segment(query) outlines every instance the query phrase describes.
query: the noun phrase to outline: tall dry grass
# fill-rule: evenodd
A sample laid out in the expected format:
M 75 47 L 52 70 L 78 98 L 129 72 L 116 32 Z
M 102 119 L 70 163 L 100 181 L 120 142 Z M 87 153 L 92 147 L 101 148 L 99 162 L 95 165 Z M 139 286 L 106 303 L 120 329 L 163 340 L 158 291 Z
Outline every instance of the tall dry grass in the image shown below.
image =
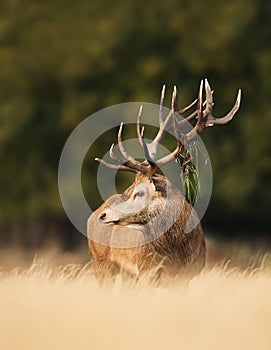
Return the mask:
M 151 287 L 144 279 L 137 285 L 133 282 L 123 282 L 119 277 L 114 284 L 99 287 L 95 279 L 90 265 L 68 264 L 56 267 L 36 259 L 30 268 L 2 271 L 0 278 L 0 349 L 7 350 L 77 349 L 81 350 L 112 349 L 124 350 L 161 349 L 247 349 L 271 350 L 271 266 L 266 255 L 257 267 L 246 269 L 227 267 L 207 267 L 203 272 L 188 283 L 181 281 L 167 287 Z

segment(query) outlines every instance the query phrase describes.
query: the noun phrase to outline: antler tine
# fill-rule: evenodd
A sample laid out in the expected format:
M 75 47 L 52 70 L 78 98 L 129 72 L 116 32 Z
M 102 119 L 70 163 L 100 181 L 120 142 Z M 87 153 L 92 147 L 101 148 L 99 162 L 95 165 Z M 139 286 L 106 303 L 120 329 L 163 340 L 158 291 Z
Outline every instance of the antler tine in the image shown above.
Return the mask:
M 214 118 L 212 115 L 212 108 L 213 104 L 212 99 L 211 88 L 209 84 L 207 79 L 205 79 L 206 98 L 207 102 L 206 111 L 207 122 L 210 122 L 206 125 L 208 126 L 217 125 L 223 125 L 229 122 L 233 118 L 235 114 L 238 110 L 240 106 L 241 100 L 241 89 L 238 90 L 237 97 L 234 105 L 230 112 L 225 116 L 220 118 Z
M 143 145 L 144 155 L 145 153 L 145 158 L 150 165 L 154 164 L 154 160 L 150 154 L 149 151 L 147 144 L 144 137 L 144 127 L 142 127 L 141 133 L 141 137 Z
M 143 143 L 142 136 L 140 128 L 141 123 L 141 119 L 143 107 L 143 105 L 141 105 L 139 109 L 138 115 L 137 118 L 137 134 L 140 145 L 143 147 Z
M 124 162 L 119 158 L 115 155 L 113 151 L 114 143 L 113 143 L 110 148 L 109 154 L 111 158 L 112 159 L 118 163 L 122 165 Z
M 178 100 L 177 89 L 175 85 L 174 87 L 172 97 L 172 108 L 170 112 L 168 114 L 165 120 L 160 121 L 160 127 L 158 132 L 156 136 L 152 142 L 154 144 L 156 144 L 156 148 L 159 143 L 163 138 L 165 132 L 169 122 L 172 117 L 172 116 L 178 109 Z M 156 151 L 155 154 L 156 156 Z
M 164 84 L 162 88 L 160 101 L 159 116 L 159 123 L 162 124 L 163 120 L 163 113 L 164 107 L 165 95 L 166 85 Z
M 160 168 L 171 161 L 177 158 L 181 148 L 181 142 L 179 141 L 178 128 L 176 117 L 173 117 L 173 123 L 175 136 L 177 140 L 177 146 L 174 151 L 167 155 L 162 158 L 155 163 L 158 168 Z
M 202 98 L 203 88 L 203 80 L 201 80 L 198 95 L 198 99 L 196 115 L 197 117 L 197 122 L 195 126 L 186 136 L 187 141 L 189 141 L 196 136 L 198 132 L 202 131 L 203 129 L 204 128 L 202 123 L 203 113 L 202 114 L 203 108 Z
M 121 165 L 115 165 L 105 161 L 105 160 L 99 158 L 95 158 L 95 160 L 112 169 L 131 171 L 136 173 L 145 171 L 145 168 L 140 164 L 139 163 L 137 164 L 134 163 L 129 160 L 123 162 L 123 160 L 119 158 L 115 155 L 113 151 L 114 143 L 113 143 L 110 148 L 109 154 L 111 158 L 112 159 Z
M 190 109 L 197 103 L 198 99 L 195 99 L 194 101 L 187 106 L 183 108 L 178 111 L 179 114 L 183 114 L 185 113 Z
M 118 143 L 120 151 L 124 158 L 131 162 L 135 164 L 139 164 L 136 160 L 127 153 L 123 145 L 122 140 L 122 136 L 121 138 L 123 126 L 123 121 L 120 125 L 119 131 L 118 134 Z
M 167 116 L 165 120 L 160 124 L 159 130 L 156 136 L 153 141 L 153 143 L 157 143 L 158 144 L 163 138 L 165 131 L 166 128 L 169 122 L 172 117 L 172 111 L 170 111 Z
M 171 108 L 173 112 L 178 112 L 178 97 L 177 88 L 175 84 L 173 90 L 172 99 Z
M 179 121 L 178 122 L 178 127 L 181 128 L 188 122 L 192 121 L 193 119 L 197 117 L 198 112 L 197 110 L 195 111 L 183 119 Z M 181 114 L 185 112 L 197 103 L 198 99 L 195 99 L 191 104 L 180 111 L 179 110 L 179 114 Z M 206 105 L 206 99 L 203 103 L 203 107 L 207 106 Z M 211 93 L 212 95 L 214 92 L 214 90 L 212 90 Z M 214 103 L 211 104 L 214 105 Z
M 97 161 L 102 164 L 111 169 L 117 170 L 128 171 L 136 173 L 138 173 L 138 170 L 134 168 L 131 168 L 127 166 L 123 165 L 115 165 L 108 162 L 104 160 L 99 158 L 95 158 L 95 161 Z
M 170 110 L 174 113 L 168 113 L 170 114 L 168 115 L 173 117 L 173 127 L 175 136 L 177 140 L 177 145 L 174 151 L 164 157 L 156 162 L 156 164 L 159 168 L 163 166 L 173 160 L 176 159 L 180 151 L 182 143 L 180 141 L 179 129 L 180 125 L 184 122 L 183 120 L 179 122 L 178 121 L 174 112 L 178 112 L 180 115 L 180 110 L 178 110 L 178 107 L 177 90 L 175 85 L 174 88 L 172 99 L 172 110 Z M 190 108 L 198 102 L 198 106 L 197 111 L 186 118 L 185 121 L 193 119 L 196 115 L 198 116 L 198 120 L 200 120 L 202 116 L 202 101 L 203 83 L 203 79 L 200 84 L 199 92 L 198 94 L 198 98 L 185 108 L 185 111 L 189 110 Z
M 139 111 L 137 119 L 137 134 L 140 144 L 143 148 L 146 160 L 147 160 L 149 164 L 153 164 L 154 162 L 154 160 L 149 151 L 148 146 L 145 140 L 144 135 L 144 125 L 140 130 L 141 117 L 142 115 L 143 105 L 141 105 Z
M 232 120 L 234 116 L 238 110 L 240 106 L 241 102 L 241 93 L 242 95 L 241 89 L 238 89 L 237 97 L 234 105 L 230 112 L 225 116 L 215 120 L 214 124 L 219 125 L 223 125 Z
M 178 97 L 177 88 L 178 87 L 174 86 L 172 96 L 171 109 L 167 116 L 165 120 L 162 119 L 161 114 L 161 105 L 160 103 L 159 123 L 160 125 L 159 130 L 156 136 L 147 149 L 152 152 L 148 152 L 151 154 L 151 160 L 153 161 L 156 157 L 158 145 L 160 143 L 164 136 L 166 130 L 170 121 L 174 115 L 174 113 L 179 113 L 178 102 Z M 165 84 L 162 90 L 161 99 L 162 100 L 164 104 L 164 100 Z
M 149 169 L 144 165 L 141 164 L 128 154 L 125 149 L 122 142 L 121 136 L 123 125 L 123 123 L 121 123 L 118 134 L 118 143 L 120 151 L 123 156 L 126 160 L 125 162 L 124 162 L 114 154 L 113 150 L 114 144 L 112 144 L 109 153 L 111 158 L 120 164 L 121 165 L 116 165 L 109 163 L 108 162 L 104 160 L 99 158 L 94 159 L 98 161 L 104 165 L 112 169 L 130 171 L 137 173 L 141 172 L 144 173 L 148 173 Z
M 241 100 L 241 91 L 239 88 L 235 104 L 231 110 L 226 116 L 219 118 L 214 118 L 212 114 L 212 109 L 214 104 L 213 101 L 213 93 L 207 79 L 205 79 L 205 83 L 206 105 L 205 109 L 203 111 L 204 104 L 202 101 L 202 97 L 203 81 L 201 81 L 199 93 L 197 112 L 197 122 L 195 126 L 186 136 L 187 143 L 195 137 L 197 133 L 199 133 L 206 128 L 215 125 L 223 125 L 229 122 L 233 117 L 239 108 Z M 180 122 L 179 125 L 180 127 Z
M 197 113 L 198 120 L 200 120 L 202 117 L 202 112 L 203 108 L 202 101 L 203 85 L 203 80 L 201 80 L 200 85 L 198 96 Z
M 137 123 L 137 133 L 140 143 L 144 149 L 145 155 L 149 154 L 148 155 L 148 158 L 150 162 L 154 163 L 156 156 L 158 145 L 160 143 L 164 136 L 167 127 L 171 119 L 174 112 L 178 110 L 178 104 L 177 89 L 175 85 L 174 87 L 172 97 L 172 109 L 168 114 L 164 121 L 162 115 L 163 114 L 163 110 L 165 95 L 165 86 L 164 84 L 162 90 L 161 94 L 161 98 L 159 112 L 159 129 L 153 141 L 147 145 L 147 144 L 142 135 L 141 136 L 140 125 L 140 121 L 141 115 L 139 112 Z M 145 152 L 147 151 L 148 153 Z

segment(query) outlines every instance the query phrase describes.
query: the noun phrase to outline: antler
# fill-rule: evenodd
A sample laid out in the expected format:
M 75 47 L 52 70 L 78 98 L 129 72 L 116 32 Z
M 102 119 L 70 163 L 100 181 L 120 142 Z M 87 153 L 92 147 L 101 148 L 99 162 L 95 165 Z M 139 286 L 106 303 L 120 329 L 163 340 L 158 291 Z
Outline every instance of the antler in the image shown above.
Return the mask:
M 109 152 L 111 159 L 115 161 L 118 165 L 111 164 L 99 158 L 94 159 L 112 169 L 131 171 L 137 173 L 142 173 L 151 176 L 161 167 L 178 157 L 181 147 L 185 147 L 195 136 L 209 126 L 227 124 L 233 117 L 239 108 L 241 99 L 241 90 L 239 89 L 236 101 L 230 112 L 225 116 L 221 118 L 214 118 L 212 114 L 213 100 L 213 92 L 206 78 L 205 81 L 205 87 L 206 101 L 203 102 L 202 93 L 203 95 L 203 79 L 201 82 L 197 99 L 183 109 L 178 109 L 178 97 L 176 85 L 174 86 L 171 105 L 171 109 L 164 120 L 163 115 L 165 95 L 165 85 L 163 86 L 161 94 L 159 113 L 159 129 L 153 141 L 147 143 L 144 137 L 144 127 L 141 128 L 141 119 L 143 107 L 141 104 L 137 118 L 137 133 L 138 139 L 144 151 L 145 161 L 140 163 L 127 153 L 123 145 L 122 138 L 123 123 L 121 123 L 118 134 L 118 143 L 120 151 L 125 160 L 124 161 L 116 156 L 113 151 L 114 143 L 112 145 Z M 174 151 L 159 160 L 156 160 L 157 149 L 166 132 L 170 130 L 172 126 L 177 140 L 177 145 Z M 197 119 L 195 127 L 184 136 L 180 131 L 185 122 Z M 175 114 L 181 115 L 191 109 L 197 103 L 197 110 L 193 112 L 186 118 L 178 121 Z
M 170 127 L 170 122 L 174 113 L 177 109 L 178 99 L 176 86 L 174 86 L 172 97 L 172 106 L 171 110 L 164 121 L 163 118 L 164 100 L 165 96 L 165 84 L 162 89 L 160 102 L 159 115 L 159 130 L 156 136 L 153 141 L 147 144 L 144 138 L 144 127 L 140 129 L 142 110 L 142 106 L 141 106 L 138 114 L 137 123 L 137 133 L 139 141 L 144 150 L 144 152 L 146 159 L 149 163 L 155 163 L 158 145 L 162 140 L 166 132 Z
M 231 110 L 226 116 L 218 118 L 213 117 L 212 112 L 212 108 L 214 104 L 213 101 L 213 93 L 207 79 L 205 79 L 205 88 L 206 100 L 204 103 L 202 98 L 203 90 L 203 80 L 201 80 L 198 96 L 197 103 L 197 110 L 184 120 L 191 120 L 196 118 L 197 120 L 195 127 L 189 132 L 185 136 L 186 142 L 190 142 L 194 137 L 208 127 L 216 125 L 224 125 L 231 121 L 234 116 L 238 110 L 240 105 L 241 99 L 241 89 L 239 89 L 235 103 Z M 178 122 L 178 130 L 184 121 L 183 120 Z
M 95 158 L 95 160 L 112 169 L 127 171 L 131 171 L 137 173 L 142 173 L 150 176 L 157 171 L 157 169 L 177 157 L 182 143 L 178 141 L 176 149 L 171 153 L 158 161 L 155 160 L 158 146 L 165 134 L 170 128 L 170 122 L 174 113 L 178 112 L 177 91 L 176 87 L 174 87 L 172 98 L 172 109 L 163 121 L 163 113 L 165 93 L 165 84 L 162 89 L 161 96 L 159 114 L 159 129 L 156 136 L 152 142 L 147 143 L 144 137 L 144 127 L 141 128 L 141 119 L 143 107 L 141 104 L 137 119 L 137 133 L 138 139 L 144 151 L 145 159 L 144 163 L 140 163 L 127 153 L 122 142 L 122 137 L 123 123 L 121 123 L 118 133 L 118 144 L 121 154 L 125 160 L 124 161 L 115 155 L 113 151 L 114 144 L 112 144 L 109 154 L 112 160 L 113 160 L 120 165 L 112 164 L 100 158 Z M 177 127 L 174 128 L 175 136 L 178 140 L 177 134 Z M 175 120 L 172 122 L 177 125 Z

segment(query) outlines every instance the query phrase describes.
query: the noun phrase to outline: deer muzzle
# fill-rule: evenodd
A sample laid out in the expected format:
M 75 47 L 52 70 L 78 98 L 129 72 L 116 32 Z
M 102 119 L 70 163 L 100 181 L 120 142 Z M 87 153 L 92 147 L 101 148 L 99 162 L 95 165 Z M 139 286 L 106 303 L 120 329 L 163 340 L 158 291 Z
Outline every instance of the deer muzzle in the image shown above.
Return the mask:
M 115 215 L 112 213 L 108 213 L 105 211 L 98 216 L 98 218 L 99 222 L 103 224 L 116 224 L 118 223 L 120 219 L 119 216 Z

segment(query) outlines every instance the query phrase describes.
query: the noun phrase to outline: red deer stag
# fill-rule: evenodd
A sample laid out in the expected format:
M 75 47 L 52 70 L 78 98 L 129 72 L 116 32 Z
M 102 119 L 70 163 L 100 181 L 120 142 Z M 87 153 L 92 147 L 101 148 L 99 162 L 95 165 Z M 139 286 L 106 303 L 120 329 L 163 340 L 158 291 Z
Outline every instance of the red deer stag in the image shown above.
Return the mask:
M 108 198 L 90 217 L 88 221 L 88 240 L 90 253 L 92 257 L 96 277 L 100 280 L 121 272 L 137 278 L 141 273 L 153 270 L 156 279 L 163 276 L 177 276 L 184 273 L 194 274 L 199 273 L 204 266 L 206 250 L 204 237 L 202 228 L 195 211 L 185 199 L 184 195 L 165 177 L 156 173 L 158 169 L 177 158 L 183 146 L 188 144 L 195 136 L 209 126 L 226 124 L 231 120 L 239 108 L 241 96 L 240 89 L 235 104 L 230 112 L 222 118 L 214 118 L 212 114 L 213 100 L 212 93 L 209 83 L 205 79 L 205 87 L 206 101 L 203 102 L 203 80 L 200 85 L 198 99 L 184 109 L 179 111 L 176 87 L 174 88 L 171 111 L 166 118 L 162 118 L 165 87 L 162 91 L 159 116 L 160 128 L 152 143 L 147 143 L 143 135 L 143 129 L 140 125 L 142 108 L 140 108 L 137 120 L 137 135 L 145 155 L 145 161 L 141 163 L 136 160 L 127 153 L 122 143 L 122 133 L 123 125 L 120 126 L 118 134 L 118 145 L 125 162 L 113 153 L 113 144 L 110 150 L 110 157 L 119 165 L 109 163 L 102 159 L 96 158 L 97 161 L 110 168 L 136 173 L 135 182 L 121 194 L 116 194 Z M 177 141 L 177 146 L 175 150 L 161 159 L 156 160 L 157 147 L 168 129 L 170 124 L 173 128 Z M 183 121 L 177 121 L 176 114 L 182 114 L 197 103 L 197 109 L 186 120 L 195 120 L 195 126 L 185 135 L 181 135 L 179 131 Z M 186 224 L 192 218 L 193 228 L 187 232 Z

